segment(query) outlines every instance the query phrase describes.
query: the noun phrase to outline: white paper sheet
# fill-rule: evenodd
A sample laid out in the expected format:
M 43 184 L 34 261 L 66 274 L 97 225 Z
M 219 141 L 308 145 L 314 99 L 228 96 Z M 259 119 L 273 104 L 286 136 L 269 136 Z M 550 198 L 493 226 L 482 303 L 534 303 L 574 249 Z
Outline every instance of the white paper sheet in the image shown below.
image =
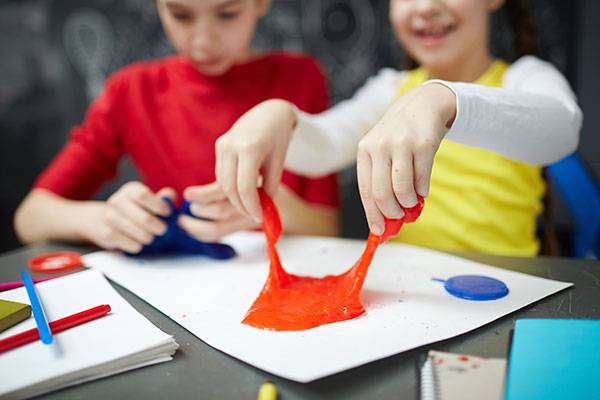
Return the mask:
M 36 284 L 37 291 L 44 305 L 46 316 L 50 322 L 102 304 L 111 305 L 111 312 L 106 316 L 59 333 L 54 336 L 54 343 L 49 346 L 37 341 L 9 351 L 0 355 L 0 397 L 13 399 L 29 397 L 79 383 L 140 367 L 170 360 L 178 345 L 170 335 L 164 333 L 139 313 L 113 289 L 99 271 L 89 270 Z M 24 287 L 0 293 L 0 298 L 30 304 Z M 0 340 L 36 326 L 33 317 L 1 333 Z
M 227 262 L 210 260 L 203 257 L 185 257 L 166 259 L 136 259 L 109 252 L 95 253 L 85 256 L 85 265 L 103 270 L 107 276 L 135 293 L 162 311 L 208 344 L 230 355 L 271 373 L 300 382 L 307 382 L 401 352 L 458 335 L 474 329 L 571 285 L 492 267 L 437 252 L 404 245 L 387 244 L 379 249 L 372 263 L 361 297 L 368 314 L 356 319 L 296 332 L 277 332 L 260 330 L 239 323 L 260 291 L 269 271 L 262 233 L 237 233 L 226 241 L 235 247 L 240 256 Z M 344 272 L 357 260 L 363 249 L 364 242 L 344 239 L 305 237 L 284 237 L 278 246 L 284 267 L 290 272 L 302 275 L 320 276 Z M 480 274 L 500 279 L 508 285 L 511 294 L 499 300 L 479 302 L 459 299 L 447 294 L 442 283 L 431 281 L 431 277 L 446 278 L 462 274 Z

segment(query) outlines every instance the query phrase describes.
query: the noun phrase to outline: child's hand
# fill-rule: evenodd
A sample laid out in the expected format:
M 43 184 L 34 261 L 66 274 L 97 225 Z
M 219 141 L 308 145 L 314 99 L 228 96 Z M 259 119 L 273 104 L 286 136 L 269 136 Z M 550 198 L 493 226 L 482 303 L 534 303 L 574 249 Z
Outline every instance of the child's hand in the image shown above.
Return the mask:
M 155 194 L 147 187 L 139 182 L 130 182 L 125 184 L 114 193 L 106 202 L 100 203 L 99 207 L 94 208 L 86 232 L 87 239 L 99 246 L 108 249 L 116 249 L 126 251 L 130 253 L 139 253 L 144 245 L 150 244 L 156 236 L 164 234 L 166 230 L 166 223 L 159 218 L 170 215 L 170 208 L 162 198 L 168 197 L 175 201 L 176 194 L 172 188 L 164 188 Z
M 216 165 L 215 169 L 217 181 L 228 199 L 240 213 L 251 216 L 257 222 L 261 221 L 262 214 L 257 189 L 259 182 L 259 172 L 262 172 L 264 190 L 273 197 L 280 181 L 286 154 L 295 123 L 295 114 L 291 105 L 287 101 L 275 99 L 264 101 L 247 112 L 234 124 L 231 129 L 219 138 L 216 143 Z
M 426 84 L 404 95 L 389 109 L 381 120 L 363 137 L 358 147 L 357 167 L 359 190 L 371 232 L 381 236 L 384 228 L 384 216 L 391 219 L 401 218 L 404 214 L 403 209 L 413 207 L 417 202 L 417 194 L 424 197 L 428 195 L 430 179 L 434 157 L 444 136 L 455 118 L 456 101 L 454 93 L 448 88 L 440 84 Z
M 237 231 L 259 227 L 259 223 L 246 215 L 242 215 L 230 202 L 220 187 L 217 182 L 208 185 L 189 187 L 184 192 L 184 198 L 190 202 L 190 210 L 192 214 L 205 220 L 201 220 L 185 215 L 180 216 L 178 222 L 181 227 L 191 236 L 199 240 L 207 242 L 218 242 L 226 235 Z

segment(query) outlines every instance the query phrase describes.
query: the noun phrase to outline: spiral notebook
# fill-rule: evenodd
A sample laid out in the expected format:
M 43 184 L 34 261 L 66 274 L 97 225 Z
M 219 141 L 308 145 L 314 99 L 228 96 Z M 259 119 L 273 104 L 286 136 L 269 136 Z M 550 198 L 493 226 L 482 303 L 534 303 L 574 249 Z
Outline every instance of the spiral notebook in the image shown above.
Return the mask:
M 178 347 L 173 337 L 161 331 L 136 310 L 116 292 L 100 272 L 89 270 L 36 284 L 36 289 L 44 305 L 47 318 L 52 321 L 103 304 L 111 305 L 111 313 L 104 317 L 56 334 L 52 345 L 45 345 L 39 341 L 8 351 L 0 356 L 0 370 L 2 374 L 0 381 L 0 398 L 14 399 L 31 397 L 69 386 L 119 373 L 133 369 L 170 360 Z M 30 303 L 24 287 L 0 293 L 0 299 Z M 0 340 L 34 327 L 33 317 L 1 333 Z
M 493 400 L 502 400 L 504 396 L 504 383 L 507 360 L 496 358 L 484 358 L 475 356 L 434 351 L 429 351 L 426 359 L 421 369 L 420 382 L 421 400 L 478 400 L 482 399 Z

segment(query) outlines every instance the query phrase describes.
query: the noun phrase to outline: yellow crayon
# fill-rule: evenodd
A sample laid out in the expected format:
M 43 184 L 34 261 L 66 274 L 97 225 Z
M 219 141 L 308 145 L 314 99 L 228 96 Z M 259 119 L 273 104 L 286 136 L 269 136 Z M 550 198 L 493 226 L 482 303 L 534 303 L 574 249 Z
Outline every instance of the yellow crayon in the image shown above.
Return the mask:
M 268 382 L 263 384 L 262 384 L 259 390 L 258 395 L 258 400 L 276 400 L 277 398 L 277 389 L 275 385 L 275 384 Z

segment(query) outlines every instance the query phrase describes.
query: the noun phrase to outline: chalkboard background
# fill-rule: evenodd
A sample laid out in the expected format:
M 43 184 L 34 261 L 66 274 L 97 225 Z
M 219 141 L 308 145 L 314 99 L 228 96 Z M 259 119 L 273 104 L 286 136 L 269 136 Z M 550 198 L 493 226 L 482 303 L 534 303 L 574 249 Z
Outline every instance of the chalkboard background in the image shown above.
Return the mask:
M 146 0 L 5 0 L 0 2 L 0 169 L 2 188 L 0 195 L 0 251 L 18 246 L 12 227 L 12 217 L 17 204 L 27 192 L 38 173 L 44 168 L 66 140 L 69 128 L 82 120 L 87 105 L 99 92 L 107 75 L 132 61 L 160 57 L 173 52 L 160 27 L 153 0 Z M 333 103 L 349 96 L 371 75 L 383 66 L 398 66 L 402 55 L 390 29 L 387 17 L 388 0 L 275 0 L 270 13 L 261 21 L 255 41 L 256 47 L 264 49 L 274 48 L 308 52 L 317 57 L 324 66 L 329 76 Z M 566 74 L 573 84 L 577 83 L 578 38 L 581 33 L 578 1 L 537 0 L 532 2 L 533 13 L 538 27 L 541 56 L 550 60 Z M 350 169 L 341 173 L 340 188 L 343 202 L 343 228 L 345 236 L 361 237 L 366 231 L 356 189 L 354 171 Z M 501 13 L 494 18 L 492 47 L 496 55 L 511 59 L 510 34 L 505 30 L 504 17 Z M 103 189 L 99 196 L 104 197 L 125 180 L 135 178 L 135 173 L 125 160 L 118 181 Z

